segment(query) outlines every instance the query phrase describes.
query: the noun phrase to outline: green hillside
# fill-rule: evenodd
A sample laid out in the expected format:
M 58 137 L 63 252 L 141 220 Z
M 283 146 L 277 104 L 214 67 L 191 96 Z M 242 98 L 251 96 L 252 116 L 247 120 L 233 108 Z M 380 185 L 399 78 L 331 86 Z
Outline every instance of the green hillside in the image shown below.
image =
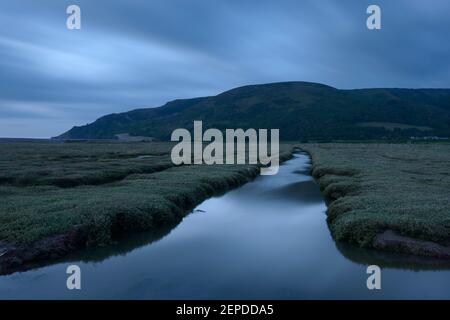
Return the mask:
M 211 128 L 255 128 L 280 129 L 280 137 L 284 140 L 318 140 L 341 139 L 347 140 L 382 139 L 393 139 L 431 136 L 450 137 L 450 89 L 375 89 L 341 90 L 326 85 L 304 82 L 286 82 L 278 83 L 246 86 L 234 89 L 212 97 L 208 97 L 173 101 L 157 108 L 139 109 L 124 113 L 107 115 L 90 124 L 72 129 L 58 137 L 62 139 L 114 139 L 116 134 L 127 133 L 133 136 L 145 136 L 163 140 L 170 139 L 171 132 L 177 128 L 193 129 L 193 120 L 203 120 L 204 129 Z

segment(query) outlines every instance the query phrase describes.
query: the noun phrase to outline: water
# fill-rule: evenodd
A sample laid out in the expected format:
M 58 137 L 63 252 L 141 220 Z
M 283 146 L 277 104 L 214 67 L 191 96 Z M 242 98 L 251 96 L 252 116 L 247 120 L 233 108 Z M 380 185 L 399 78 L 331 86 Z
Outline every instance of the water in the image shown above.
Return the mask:
M 238 189 L 219 197 L 207 200 L 201 204 L 177 226 L 171 230 L 162 230 L 160 235 L 138 234 L 111 247 L 86 251 L 73 255 L 60 262 L 29 271 L 0 277 L 0 299 L 26 298 L 48 299 L 290 299 L 368 299 L 391 298 L 401 299 L 422 298 L 450 298 L 450 272 L 438 261 L 421 259 L 410 256 L 380 253 L 333 242 L 326 223 L 325 205 L 317 186 L 308 174 L 310 163 L 305 155 L 299 154 L 284 164 L 276 176 L 262 176 Z M 382 266 L 382 290 L 369 291 L 366 286 L 366 268 L 369 263 Z M 69 291 L 66 287 L 66 267 L 72 264 L 80 265 L 82 272 L 82 290 Z

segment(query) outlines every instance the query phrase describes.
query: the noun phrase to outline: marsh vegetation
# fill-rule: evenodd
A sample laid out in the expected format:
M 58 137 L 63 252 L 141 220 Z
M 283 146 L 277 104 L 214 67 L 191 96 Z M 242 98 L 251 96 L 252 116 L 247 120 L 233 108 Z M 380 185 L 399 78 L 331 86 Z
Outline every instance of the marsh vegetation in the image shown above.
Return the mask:
M 353 144 L 310 144 L 301 146 L 312 155 L 313 165 L 312 172 L 329 203 L 328 214 L 328 223 L 333 236 L 336 240 L 349 242 L 368 247 L 372 246 L 376 236 L 387 230 L 392 230 L 400 235 L 433 242 L 447 246 L 450 238 L 450 144 L 442 143 L 418 144 L 371 144 L 355 143 Z
M 0 251 L 2 260 L 15 258 L 7 263 L 20 265 L 28 260 L 56 258 L 80 247 L 109 245 L 125 234 L 138 231 L 156 232 L 162 228 L 175 225 L 193 208 L 207 198 L 227 191 L 256 177 L 260 171 L 256 165 L 193 165 L 173 166 L 170 157 L 172 143 L 156 142 L 27 142 L 1 141 L 0 168 Z M 328 224 L 335 241 L 352 243 L 365 247 L 372 247 L 377 236 L 389 229 L 400 235 L 448 246 L 450 237 L 450 197 L 450 144 L 390 144 L 334 143 L 330 144 L 305 144 L 299 145 L 313 157 L 312 173 L 328 202 Z M 282 160 L 289 158 L 295 144 L 283 144 L 280 151 Z M 290 197 L 295 198 L 295 190 L 289 190 Z M 31 252 L 22 248 L 33 248 Z M 12 252 L 10 257 L 4 252 Z
M 174 166 L 170 160 L 171 143 L 133 143 L 99 142 L 60 143 L 50 142 L 1 142 L 0 173 L 0 249 L 10 246 L 35 246 L 33 255 L 27 252 L 21 254 L 26 259 L 47 258 L 64 254 L 81 245 L 98 246 L 110 244 L 119 236 L 129 232 L 153 230 L 179 222 L 188 211 L 207 198 L 242 184 L 258 175 L 260 169 L 255 165 L 208 165 Z M 291 147 L 285 145 L 281 151 L 284 158 L 290 155 Z M 69 235 L 63 238 L 56 238 L 52 241 L 38 242 L 59 235 Z M 40 247 L 45 247 L 48 252 L 43 255 Z M 24 261 L 12 261 L 17 265 Z

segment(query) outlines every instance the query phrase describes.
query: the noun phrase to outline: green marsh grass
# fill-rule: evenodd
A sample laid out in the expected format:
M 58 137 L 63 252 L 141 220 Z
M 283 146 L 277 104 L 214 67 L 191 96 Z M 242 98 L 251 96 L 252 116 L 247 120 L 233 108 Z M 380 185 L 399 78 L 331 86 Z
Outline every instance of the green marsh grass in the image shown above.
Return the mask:
M 329 203 L 328 214 L 328 221 L 333 237 L 338 240 L 355 243 L 361 246 L 371 246 L 374 238 L 377 234 L 389 229 L 403 235 L 448 245 L 450 238 L 450 144 L 367 144 L 357 143 L 351 144 L 332 143 L 328 144 L 305 144 L 301 147 L 311 155 L 313 162 L 312 173 Z
M 136 231 L 153 230 L 180 221 L 187 211 L 209 197 L 243 184 L 253 178 L 259 173 L 259 169 L 252 165 L 211 165 L 173 166 L 170 159 L 171 143 L 156 142 L 144 143 L 90 142 L 66 143 L 43 142 L 0 142 L 1 153 L 0 162 L 0 240 L 7 243 L 26 244 L 55 235 L 64 234 L 76 227 L 80 227 L 87 232 L 87 244 L 92 246 L 105 245 L 113 242 L 116 235 Z M 281 151 L 285 157 L 291 154 L 291 146 L 282 146 Z

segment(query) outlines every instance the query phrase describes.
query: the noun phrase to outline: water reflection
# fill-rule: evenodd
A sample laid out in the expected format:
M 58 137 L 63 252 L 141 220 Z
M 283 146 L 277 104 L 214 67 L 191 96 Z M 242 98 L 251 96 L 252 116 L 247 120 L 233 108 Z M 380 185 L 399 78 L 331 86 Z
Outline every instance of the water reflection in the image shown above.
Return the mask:
M 296 202 L 302 204 L 307 204 L 322 203 L 323 199 L 322 195 L 314 181 L 310 180 L 311 181 L 303 181 L 292 183 L 288 185 L 269 191 L 265 196 L 272 201 L 274 200 L 283 201 L 289 201 Z

